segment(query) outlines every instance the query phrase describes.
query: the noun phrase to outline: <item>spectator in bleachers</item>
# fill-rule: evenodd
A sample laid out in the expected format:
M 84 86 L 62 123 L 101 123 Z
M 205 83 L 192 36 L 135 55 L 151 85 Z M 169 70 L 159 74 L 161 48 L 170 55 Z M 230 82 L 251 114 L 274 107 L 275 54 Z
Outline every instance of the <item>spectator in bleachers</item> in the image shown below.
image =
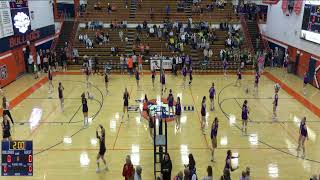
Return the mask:
M 112 7 L 109 2 L 107 5 L 107 12 L 110 13 L 112 12 Z
M 184 172 L 180 171 L 178 173 L 174 178 L 174 180 L 183 180 L 183 173 Z
M 129 56 L 127 61 L 128 71 L 129 74 L 132 75 L 133 71 L 132 72 L 133 68 L 133 61 L 132 56 Z
M 122 42 L 123 40 L 123 31 L 121 29 L 119 32 L 119 37 Z
M 98 1 L 98 2 L 94 4 L 94 9 L 97 10 L 102 10 L 102 6 L 100 1 Z
M 151 21 L 154 17 L 154 14 L 152 6 L 149 11 Z
M 148 24 L 146 20 L 144 20 L 143 23 L 143 29 L 146 31 L 148 28 Z
M 149 31 L 149 35 L 150 37 L 154 37 L 155 31 L 154 27 L 150 27 Z
M 148 55 L 149 55 L 150 51 L 150 47 L 148 42 L 145 48 L 145 54 Z
M 76 64 L 78 64 L 79 54 L 77 49 L 75 48 L 73 48 L 72 55 L 73 59 Z
M 168 3 L 165 10 L 166 12 L 166 13 L 167 18 L 170 14 L 170 5 Z
M 123 54 L 121 54 L 120 59 L 121 73 L 122 74 L 124 74 L 124 71 L 126 63 L 125 58 Z
M 79 42 L 82 43 L 83 42 L 83 38 L 84 39 L 82 34 L 79 34 Z

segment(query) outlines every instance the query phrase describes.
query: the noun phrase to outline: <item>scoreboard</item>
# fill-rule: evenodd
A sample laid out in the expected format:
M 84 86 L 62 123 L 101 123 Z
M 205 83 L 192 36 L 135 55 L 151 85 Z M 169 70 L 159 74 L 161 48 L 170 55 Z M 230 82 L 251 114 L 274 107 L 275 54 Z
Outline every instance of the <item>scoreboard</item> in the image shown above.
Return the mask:
M 1 164 L 1 175 L 4 176 L 33 176 L 33 145 L 32 141 L 2 141 L 2 148 L 1 155 L 2 153 Z
M 306 1 L 305 4 L 304 8 L 304 12 L 302 22 L 301 34 L 301 38 L 307 40 L 320 44 L 320 1 Z

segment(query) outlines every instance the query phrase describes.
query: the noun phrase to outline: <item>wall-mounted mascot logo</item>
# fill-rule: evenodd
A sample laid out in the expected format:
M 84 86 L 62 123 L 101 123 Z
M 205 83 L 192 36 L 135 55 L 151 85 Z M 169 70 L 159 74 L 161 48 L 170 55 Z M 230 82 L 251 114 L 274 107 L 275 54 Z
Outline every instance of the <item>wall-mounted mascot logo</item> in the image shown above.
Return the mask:
M 30 19 L 28 15 L 27 15 L 23 12 L 19 12 L 15 15 L 14 20 L 14 26 L 18 29 L 19 29 L 20 34 L 21 33 L 25 33 L 28 29 L 28 28 L 30 25 Z
M 1 80 L 5 80 L 6 79 L 8 75 L 7 70 L 7 66 L 5 65 L 1 66 L 0 67 L 0 78 Z

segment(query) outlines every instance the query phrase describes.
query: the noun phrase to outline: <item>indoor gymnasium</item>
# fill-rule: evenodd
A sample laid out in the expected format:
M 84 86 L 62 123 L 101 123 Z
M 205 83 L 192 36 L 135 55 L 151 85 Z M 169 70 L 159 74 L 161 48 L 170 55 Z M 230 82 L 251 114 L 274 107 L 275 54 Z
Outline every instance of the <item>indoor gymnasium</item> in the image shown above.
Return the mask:
M 225 180 L 267 180 L 271 179 L 288 180 L 320 180 L 320 68 L 320 0 L 94 0 L 0 0 L 0 91 L 2 140 L 1 147 L 1 180 L 31 179 L 36 180 Z

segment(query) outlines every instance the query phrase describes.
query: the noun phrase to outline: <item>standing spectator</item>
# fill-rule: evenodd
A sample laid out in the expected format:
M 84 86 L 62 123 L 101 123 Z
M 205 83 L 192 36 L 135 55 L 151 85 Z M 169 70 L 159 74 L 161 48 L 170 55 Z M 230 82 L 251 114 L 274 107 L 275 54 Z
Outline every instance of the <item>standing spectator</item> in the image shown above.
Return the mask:
M 120 59 L 121 70 L 121 74 L 124 74 L 125 65 L 126 63 L 125 64 L 125 59 L 123 55 L 124 54 L 121 54 Z
M 136 168 L 134 176 L 134 180 L 141 180 L 142 178 L 141 179 L 142 170 L 141 166 L 138 165 Z
M 37 67 L 38 71 L 41 71 L 41 58 L 39 52 L 37 54 Z
M 163 179 L 161 180 L 171 180 L 171 179 L 172 163 L 170 157 L 168 153 L 166 153 L 164 157 L 164 159 L 161 163 L 161 173 L 163 177 Z
M 34 60 L 32 55 L 30 53 L 28 60 L 28 72 L 31 73 L 33 72 L 33 66 Z
M 75 48 L 73 48 L 73 58 L 75 63 L 78 64 L 79 54 L 77 49 Z
M 131 159 L 129 155 L 127 155 L 126 158 L 126 162 L 123 167 L 122 175 L 125 179 L 126 180 L 132 180 L 132 179 L 134 175 L 134 170 L 133 165 L 131 161 Z
M 148 42 L 145 48 L 146 54 L 147 55 L 149 55 L 150 51 L 150 47 Z
M 131 56 L 128 58 L 128 63 L 127 61 L 128 65 L 128 72 L 131 76 L 132 74 L 133 64 L 133 60 Z
M 167 4 L 166 9 L 166 16 L 168 17 L 170 14 L 170 8 L 169 4 Z
M 213 167 L 209 166 L 207 168 L 207 176 L 203 176 L 202 179 L 203 180 L 213 180 L 213 177 L 212 168 Z

